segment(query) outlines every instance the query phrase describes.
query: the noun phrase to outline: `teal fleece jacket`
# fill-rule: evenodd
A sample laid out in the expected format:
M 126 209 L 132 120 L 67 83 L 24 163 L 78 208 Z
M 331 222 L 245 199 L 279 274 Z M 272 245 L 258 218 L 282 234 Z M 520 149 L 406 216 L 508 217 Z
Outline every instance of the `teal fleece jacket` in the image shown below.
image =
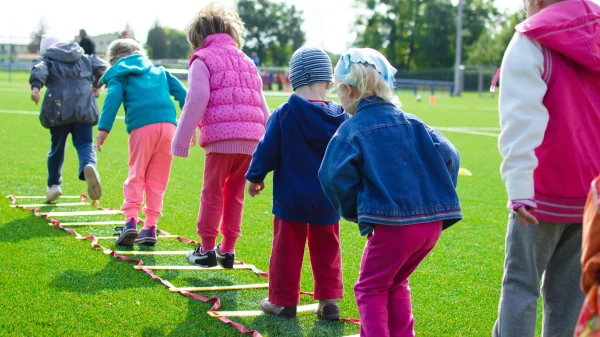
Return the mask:
M 108 92 L 105 99 L 99 123 L 98 129 L 110 132 L 120 105 L 124 104 L 126 129 L 129 134 L 136 129 L 150 124 L 166 122 L 177 125 L 176 110 L 170 95 L 174 96 L 182 109 L 185 101 L 187 91 L 184 85 L 163 67 L 155 67 L 147 57 L 140 54 L 134 54 L 118 60 L 102 77 L 102 83 L 108 85 Z

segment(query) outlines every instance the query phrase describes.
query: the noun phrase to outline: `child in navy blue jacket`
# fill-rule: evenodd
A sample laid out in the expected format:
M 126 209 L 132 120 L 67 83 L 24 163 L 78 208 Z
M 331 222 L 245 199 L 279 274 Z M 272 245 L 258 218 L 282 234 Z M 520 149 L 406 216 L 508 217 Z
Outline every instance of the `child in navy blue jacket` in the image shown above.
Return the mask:
M 393 89 L 395 70 L 379 51 L 366 49 L 352 49 L 342 55 L 335 71 L 337 90 L 342 106 L 353 117 L 341 126 L 328 145 L 319 173 L 324 192 L 336 210 L 346 219 L 357 223 L 362 235 L 368 235 L 368 240 L 363 254 L 359 278 L 354 289 L 361 321 L 361 337 L 403 337 L 414 336 L 414 327 L 408 278 L 434 247 L 443 229 L 463 218 L 455 187 L 459 168 L 459 153 L 439 131 L 429 127 L 416 117 L 399 110 L 393 101 L 399 101 Z
M 339 229 L 339 216 L 324 194 L 318 179 L 318 171 L 328 143 L 338 128 L 349 117 L 338 103 L 324 101 L 333 76 L 331 61 L 325 52 L 319 49 L 303 47 L 294 53 L 290 62 L 290 80 L 295 94 L 285 103 L 273 112 L 267 123 L 266 132 L 253 155 L 249 170 L 246 177 L 249 182 L 249 194 L 253 197 L 263 190 L 265 177 L 269 172 L 274 171 L 273 183 L 274 197 L 273 203 L 274 225 L 273 245 L 269 268 L 269 297 L 261 303 L 262 310 L 268 314 L 290 318 L 295 317 L 299 299 L 304 249 L 307 238 L 315 283 L 315 299 L 320 301 L 316 314 L 323 319 L 335 320 L 340 318 L 338 302 L 343 296 L 343 289 Z

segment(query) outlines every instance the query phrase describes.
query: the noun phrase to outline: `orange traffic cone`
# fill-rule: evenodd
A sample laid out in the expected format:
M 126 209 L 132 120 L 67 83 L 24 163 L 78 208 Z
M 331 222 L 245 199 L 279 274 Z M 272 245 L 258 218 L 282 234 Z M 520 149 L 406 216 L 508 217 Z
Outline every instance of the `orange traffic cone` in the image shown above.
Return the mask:
M 286 93 L 291 93 L 291 91 L 290 86 L 286 85 L 285 90 Z
M 430 98 L 429 104 L 434 105 L 436 104 L 436 100 L 434 95 L 431 95 Z

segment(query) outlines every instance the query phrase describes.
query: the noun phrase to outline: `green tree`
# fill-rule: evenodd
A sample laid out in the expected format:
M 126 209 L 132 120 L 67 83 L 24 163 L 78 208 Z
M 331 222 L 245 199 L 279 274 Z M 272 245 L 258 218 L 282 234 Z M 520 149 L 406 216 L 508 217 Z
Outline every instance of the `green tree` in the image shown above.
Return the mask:
M 503 55 L 515 31 L 514 27 L 525 19 L 526 16 L 524 11 L 508 12 L 498 18 L 498 23 L 493 27 L 501 27 L 497 30 L 488 28 L 483 32 L 475 43 L 467 49 L 467 56 L 465 64 L 470 65 L 491 65 L 498 66 L 501 64 Z
M 165 31 L 163 27 L 156 21 L 148 33 L 146 46 L 147 46 L 149 56 L 153 59 L 162 59 L 167 58 L 168 48 L 167 43 L 167 39 Z
M 180 59 L 187 58 L 191 53 L 190 47 L 186 37 L 185 32 L 173 28 L 165 27 L 164 30 L 166 35 L 167 43 L 167 58 L 172 59 Z
M 357 6 L 363 11 L 356 21 L 357 35 L 355 45 L 374 48 L 385 54 L 398 69 L 407 69 L 441 67 L 449 67 L 454 64 L 457 7 L 449 0 L 355 0 Z M 498 14 L 491 0 L 464 0 L 464 20 L 463 31 L 464 45 L 468 46 L 476 41 L 489 23 Z
M 262 64 L 281 66 L 287 65 L 292 53 L 303 45 L 305 41 L 305 34 L 301 28 L 303 23 L 302 14 L 294 5 L 289 5 L 284 2 L 278 2 L 267 0 L 239 0 L 237 4 L 240 17 L 244 21 L 246 29 L 246 33 L 244 37 L 246 41 L 243 51 L 247 54 L 256 53 Z

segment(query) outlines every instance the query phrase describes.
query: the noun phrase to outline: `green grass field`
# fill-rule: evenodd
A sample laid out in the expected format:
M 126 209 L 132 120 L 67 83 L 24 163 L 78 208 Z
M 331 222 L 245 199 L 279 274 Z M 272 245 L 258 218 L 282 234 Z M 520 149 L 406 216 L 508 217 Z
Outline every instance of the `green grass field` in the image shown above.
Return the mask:
M 235 329 L 206 314 L 212 305 L 175 294 L 142 272 L 134 270 L 131 263 L 116 260 L 90 247 L 90 241 L 80 241 L 29 212 L 11 208 L 7 199 L 0 203 L 0 335 L 207 336 L 242 336 Z M 465 219 L 444 233 L 436 248 L 410 279 L 417 336 L 489 336 L 496 316 L 502 273 L 505 228 L 507 216 L 504 187 L 499 174 L 500 157 L 497 150 L 498 119 L 495 99 L 477 99 L 473 94 L 458 99 L 438 98 L 436 105 L 419 102 L 408 94 L 401 94 L 405 111 L 415 114 L 431 125 L 441 127 L 467 127 L 479 134 L 443 131 L 461 153 L 461 165 L 473 173 L 472 177 L 460 177 L 458 187 Z M 0 188 L 3 195 L 44 195 L 46 179 L 46 155 L 49 148 L 49 132 L 41 126 L 35 112 L 40 108 L 30 101 L 26 74 L 15 74 L 9 84 L 7 73 L 0 73 L 0 144 L 2 163 L 0 167 Z M 175 158 L 159 227 L 171 233 L 197 239 L 195 223 L 201 188 L 204 156 L 201 147 L 192 148 L 189 158 Z M 257 198 L 246 198 L 243 233 L 236 250 L 238 258 L 267 272 L 272 239 L 271 185 L 268 177 L 266 191 Z M 322 323 L 311 313 L 303 313 L 295 320 L 282 320 L 270 317 L 232 318 L 250 329 L 256 329 L 264 336 L 345 336 L 359 333 L 358 325 L 350 323 Z M 118 208 L 122 201 L 122 184 L 127 175 L 127 134 L 122 120 L 117 120 L 102 152 L 98 154 L 103 187 L 102 206 Z M 356 225 L 344 221 L 341 225 L 345 291 L 345 297 L 341 304 L 343 317 L 358 318 L 353 292 L 365 239 L 358 234 Z M 197 286 L 261 283 L 265 280 L 249 271 L 205 272 L 158 271 L 158 275 L 178 286 Z M 204 293 L 206 297 L 219 296 L 223 310 L 257 310 L 260 300 L 267 296 L 267 290 L 256 290 Z M 65 196 L 85 193 L 85 183 L 77 180 L 77 160 L 74 148 L 69 144 L 63 174 L 63 189 Z M 146 265 L 187 264 L 182 256 L 156 256 L 143 259 Z M 82 235 L 111 236 L 113 227 L 78 227 Z M 162 240 L 154 250 L 186 250 L 191 246 L 172 240 Z M 312 280 L 309 261 L 306 256 L 301 290 L 312 291 Z M 75 220 L 118 220 L 119 216 L 108 216 L 101 219 L 80 217 Z M 285 99 L 269 98 L 269 105 L 272 110 Z M 104 247 L 115 248 L 114 243 L 103 241 Z M 311 303 L 311 299 L 303 295 L 302 304 Z

